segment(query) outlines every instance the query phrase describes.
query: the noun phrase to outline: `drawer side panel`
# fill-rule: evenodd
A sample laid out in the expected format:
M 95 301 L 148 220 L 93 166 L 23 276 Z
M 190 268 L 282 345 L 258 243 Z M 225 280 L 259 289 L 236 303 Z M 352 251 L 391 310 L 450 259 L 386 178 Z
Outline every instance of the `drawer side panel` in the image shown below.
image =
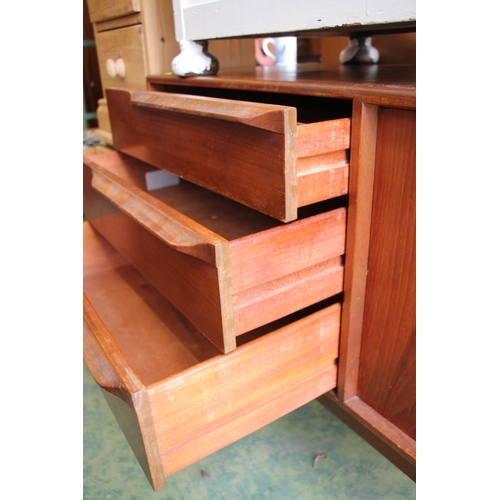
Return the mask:
M 303 270 L 344 254 L 345 250 L 346 216 L 345 207 L 334 210 L 300 220 L 288 225 L 274 228 L 230 242 L 230 256 L 231 260 L 233 293 L 236 294 L 263 284 Z
M 287 390 L 274 399 L 266 401 L 263 405 L 253 407 L 235 419 L 228 421 L 225 425 L 203 435 L 168 453 L 161 455 L 164 475 L 168 476 L 255 431 L 307 403 L 319 397 L 335 387 L 335 382 L 337 378 L 337 364 L 332 362 L 321 367 L 315 374 L 295 385 L 287 387 Z
M 284 316 L 342 292 L 343 284 L 344 268 L 341 257 L 339 257 L 271 282 L 241 293 L 234 296 L 235 334 L 240 335 Z
M 219 356 L 199 365 L 196 369 L 184 372 L 173 379 L 148 389 L 154 424 L 161 454 L 165 455 L 189 442 L 221 429 L 230 422 L 240 419 L 248 412 L 286 394 L 291 388 L 325 369 L 331 376 L 329 384 L 332 388 L 337 384 L 332 368 L 338 355 L 338 337 L 340 317 L 340 304 L 335 304 L 281 329 L 244 345 L 232 353 Z M 279 408 L 274 408 L 266 418 L 270 421 L 279 416 Z M 248 432 L 244 424 L 238 431 L 241 437 Z M 309 401 L 299 398 L 295 405 L 304 404 Z

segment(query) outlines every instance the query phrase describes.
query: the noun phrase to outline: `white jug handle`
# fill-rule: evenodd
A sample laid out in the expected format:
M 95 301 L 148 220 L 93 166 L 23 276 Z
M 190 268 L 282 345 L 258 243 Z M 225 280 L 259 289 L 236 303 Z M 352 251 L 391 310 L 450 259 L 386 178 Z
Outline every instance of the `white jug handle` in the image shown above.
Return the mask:
M 269 44 L 273 44 L 275 47 L 275 42 L 274 38 L 270 37 L 263 39 L 262 46 L 262 50 L 266 56 L 270 57 L 271 59 L 276 60 L 276 55 L 272 52 L 271 52 L 269 48 Z

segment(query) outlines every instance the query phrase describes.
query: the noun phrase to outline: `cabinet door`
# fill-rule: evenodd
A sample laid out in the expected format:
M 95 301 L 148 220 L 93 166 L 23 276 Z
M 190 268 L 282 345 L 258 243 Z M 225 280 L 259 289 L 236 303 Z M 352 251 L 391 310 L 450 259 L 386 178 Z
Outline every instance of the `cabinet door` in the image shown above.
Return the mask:
M 415 233 L 416 225 L 416 113 L 414 109 L 391 109 L 355 101 L 353 116 L 350 198 L 346 252 L 345 297 L 342 325 L 338 391 L 323 397 L 322 402 L 353 427 L 378 449 L 411 477 L 415 477 L 416 453 L 416 347 L 415 343 L 416 313 Z

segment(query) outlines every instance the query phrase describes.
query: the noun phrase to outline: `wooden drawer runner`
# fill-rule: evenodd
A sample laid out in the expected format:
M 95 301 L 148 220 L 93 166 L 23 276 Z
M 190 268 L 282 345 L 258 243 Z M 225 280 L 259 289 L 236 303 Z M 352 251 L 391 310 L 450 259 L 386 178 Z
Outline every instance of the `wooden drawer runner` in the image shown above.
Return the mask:
M 343 291 L 343 257 L 345 242 L 346 212 L 344 207 L 335 208 L 335 200 L 326 203 L 328 209 L 288 224 L 283 223 L 186 181 L 177 185 L 147 192 L 145 178 L 147 172 L 157 169 L 118 152 L 84 158 L 84 192 L 85 214 L 95 228 L 115 247 L 178 309 L 224 353 L 236 348 L 236 337 Z
M 340 305 L 332 303 L 311 313 L 307 311 L 239 337 L 237 350 L 223 355 L 159 293 L 153 286 L 86 222 L 84 226 L 84 359 L 95 380 L 103 390 L 106 399 L 154 489 L 158 490 L 165 485 L 165 477 L 250 433 L 319 396 L 336 386 Z
M 297 124 L 297 109 L 293 107 L 160 92 L 136 92 L 125 89 L 109 89 L 106 91 L 115 148 L 150 164 L 170 171 L 184 178 L 282 221 L 287 222 L 297 219 L 299 207 L 346 194 L 348 189 L 348 170 L 350 139 L 350 117 Z

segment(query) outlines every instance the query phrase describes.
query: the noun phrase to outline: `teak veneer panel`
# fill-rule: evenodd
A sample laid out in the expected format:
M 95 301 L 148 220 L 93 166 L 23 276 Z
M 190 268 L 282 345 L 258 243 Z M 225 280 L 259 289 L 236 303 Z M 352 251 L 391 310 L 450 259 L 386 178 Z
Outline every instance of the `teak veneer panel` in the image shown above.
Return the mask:
M 327 405 L 356 429 L 397 466 L 415 480 L 416 473 L 415 402 L 415 177 L 416 160 L 415 135 L 416 114 L 414 110 L 386 108 L 355 99 L 353 109 L 353 130 L 349 203 L 349 221 L 346 248 L 346 261 L 338 387 L 334 398 L 326 398 Z
M 415 384 L 416 356 L 415 334 L 416 328 L 416 158 L 415 142 L 416 126 L 416 115 L 415 111 L 383 109 L 379 110 L 373 205 L 373 216 L 371 224 L 370 250 L 359 373 L 358 392 L 360 398 L 415 440 L 416 432 L 416 388 Z
M 350 139 L 350 118 L 345 118 L 305 124 L 297 124 L 297 110 L 293 107 L 188 95 L 108 89 L 107 98 L 115 148 L 159 168 L 163 168 L 193 182 L 284 222 L 297 219 L 297 207 L 347 194 L 348 151 Z M 328 175 L 322 177 L 325 183 L 319 186 L 303 180 L 310 175 L 316 176 L 318 170 L 328 170 Z M 327 162 L 323 156 L 329 154 Z M 315 158 L 320 161 L 316 167 Z
M 333 304 L 311 313 L 284 320 L 269 333 L 266 328 L 241 337 L 241 345 L 231 353 L 223 355 L 217 352 L 200 332 L 184 318 L 129 264 L 116 258 L 116 252 L 88 223 L 84 223 L 84 357 L 91 373 L 104 392 L 108 402 L 155 490 L 165 486 L 164 477 L 265 425 L 334 388 L 336 382 L 340 305 Z
M 196 94 L 197 89 L 220 89 L 224 94 L 233 91 L 260 92 L 272 95 L 276 94 L 310 96 L 353 100 L 357 98 L 366 103 L 401 108 L 416 109 L 416 65 L 355 65 L 332 68 L 319 63 L 306 63 L 293 66 L 274 66 L 221 70 L 215 77 L 207 76 L 183 79 L 159 74 L 147 76 L 148 88 L 155 91 L 176 92 L 183 88 L 185 92 Z
M 92 225 L 112 243 L 176 307 L 224 353 L 235 349 L 235 337 L 341 292 L 343 288 L 343 256 L 345 241 L 346 211 L 342 206 L 312 215 L 288 224 L 284 224 L 216 194 L 184 181 L 177 185 L 150 192 L 144 191 L 144 175 L 152 167 L 121 153 L 113 153 L 84 158 L 85 171 L 84 192 L 85 212 Z

